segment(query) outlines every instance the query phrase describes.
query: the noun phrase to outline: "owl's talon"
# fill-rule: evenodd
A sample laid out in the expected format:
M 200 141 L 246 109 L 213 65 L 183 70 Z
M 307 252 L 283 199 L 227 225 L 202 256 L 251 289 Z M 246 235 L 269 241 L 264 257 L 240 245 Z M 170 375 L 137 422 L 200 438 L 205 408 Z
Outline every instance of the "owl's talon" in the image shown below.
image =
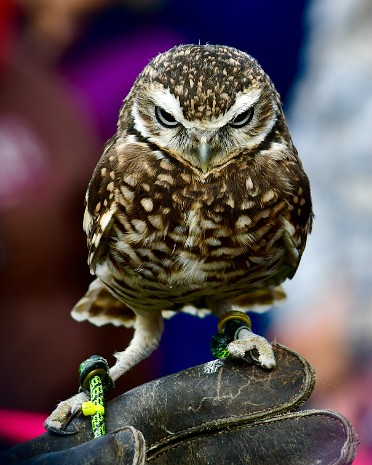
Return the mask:
M 67 430 L 65 425 L 62 426 L 62 428 L 53 426 L 52 425 L 48 425 L 44 424 L 45 428 L 47 431 L 56 435 L 63 436 L 74 435 L 78 433 L 79 431 L 76 429 L 69 429 Z
M 45 429 L 49 432 L 60 435 L 69 435 L 76 434 L 78 431 L 72 428 L 67 429 L 71 422 L 80 412 L 82 403 L 89 399 L 85 392 L 82 392 L 66 400 L 59 403 L 57 407 L 45 421 L 44 424 Z
M 246 359 L 247 352 L 252 359 L 252 360 L 264 368 L 271 369 L 275 367 L 276 363 L 275 356 L 271 344 L 263 337 L 255 334 L 249 331 L 247 331 L 243 338 L 235 340 L 228 344 L 227 348 L 231 356 L 242 359 Z

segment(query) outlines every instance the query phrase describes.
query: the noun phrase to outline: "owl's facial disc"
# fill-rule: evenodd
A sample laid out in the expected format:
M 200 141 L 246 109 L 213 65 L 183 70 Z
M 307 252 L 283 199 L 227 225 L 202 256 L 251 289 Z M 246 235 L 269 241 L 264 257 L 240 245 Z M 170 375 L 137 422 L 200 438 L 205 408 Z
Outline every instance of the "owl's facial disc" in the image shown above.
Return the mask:
M 185 118 L 179 100 L 169 90 L 161 86 L 154 85 L 149 93 L 151 97 L 144 102 L 135 101 L 132 112 L 136 129 L 145 137 L 165 151 L 179 160 L 187 163 L 205 174 L 214 167 L 222 165 L 242 151 L 259 143 L 263 132 L 258 135 L 254 128 L 256 121 L 255 107 L 261 95 L 261 89 L 252 88 L 236 95 L 234 103 L 225 113 L 216 115 L 212 114 L 205 116 L 201 119 L 190 120 Z

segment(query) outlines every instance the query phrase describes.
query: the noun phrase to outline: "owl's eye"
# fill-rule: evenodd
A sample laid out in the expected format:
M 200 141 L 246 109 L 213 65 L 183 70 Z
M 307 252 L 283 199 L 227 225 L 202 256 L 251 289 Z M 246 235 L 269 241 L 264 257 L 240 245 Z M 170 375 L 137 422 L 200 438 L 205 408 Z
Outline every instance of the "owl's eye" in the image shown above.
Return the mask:
M 163 126 L 167 128 L 173 128 L 178 126 L 179 122 L 169 113 L 165 111 L 165 110 L 158 106 L 156 106 L 155 109 L 155 116 L 158 122 Z
M 243 112 L 237 115 L 230 123 L 231 126 L 236 128 L 240 128 L 246 125 L 252 120 L 253 115 L 254 111 L 252 106 L 250 108 Z

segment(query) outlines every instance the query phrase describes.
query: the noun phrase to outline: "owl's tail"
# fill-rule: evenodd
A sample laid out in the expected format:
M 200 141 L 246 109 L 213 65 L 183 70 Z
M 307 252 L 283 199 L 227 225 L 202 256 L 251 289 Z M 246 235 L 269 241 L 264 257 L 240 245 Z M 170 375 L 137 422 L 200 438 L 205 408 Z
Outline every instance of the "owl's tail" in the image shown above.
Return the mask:
M 72 317 L 79 322 L 87 320 L 95 325 L 100 326 L 111 323 L 116 326 L 124 326 L 129 328 L 134 326 L 135 318 L 135 314 L 127 307 L 110 293 L 107 287 L 102 282 L 100 279 L 96 278 L 90 285 L 85 295 L 76 303 L 71 312 Z
M 263 313 L 277 304 L 286 299 L 286 294 L 281 286 L 271 287 L 262 289 L 258 289 L 243 295 L 239 296 L 232 301 L 232 309 L 237 310 L 248 311 L 246 310 L 254 311 L 259 313 Z

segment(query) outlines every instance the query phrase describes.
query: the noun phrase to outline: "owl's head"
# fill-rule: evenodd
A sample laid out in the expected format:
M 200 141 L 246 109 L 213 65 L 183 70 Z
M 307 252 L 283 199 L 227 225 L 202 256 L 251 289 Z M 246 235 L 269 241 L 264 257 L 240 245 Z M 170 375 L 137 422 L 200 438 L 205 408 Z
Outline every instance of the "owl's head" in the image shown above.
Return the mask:
M 278 95 L 271 81 L 256 61 L 249 55 L 233 48 L 224 46 L 198 45 L 185 45 L 174 48 L 152 60 L 139 76 L 123 106 L 134 130 L 165 153 L 202 174 L 224 165 L 243 152 L 249 156 L 264 142 L 273 129 L 278 118 L 284 119 Z

